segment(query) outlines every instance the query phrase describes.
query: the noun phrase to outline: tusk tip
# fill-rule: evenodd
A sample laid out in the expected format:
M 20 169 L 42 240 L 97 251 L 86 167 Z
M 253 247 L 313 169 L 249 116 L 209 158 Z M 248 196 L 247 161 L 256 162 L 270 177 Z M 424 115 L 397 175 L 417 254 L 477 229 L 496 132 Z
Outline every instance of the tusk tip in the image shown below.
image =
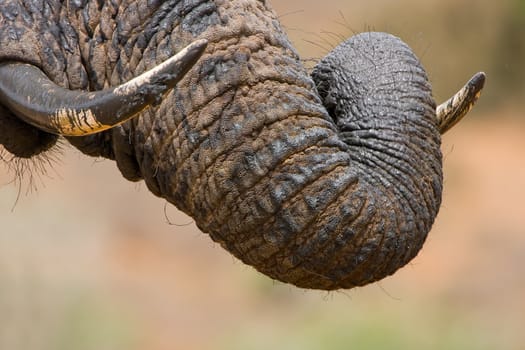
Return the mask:
M 472 108 L 480 96 L 481 92 L 485 85 L 486 79 L 486 74 L 483 72 L 478 72 L 467 82 L 463 88 L 447 101 L 438 106 L 436 110 L 436 115 L 439 129 L 441 134 L 443 134 L 449 130 L 461 120 Z
M 204 39 L 199 39 L 193 42 L 189 45 L 188 46 L 189 49 L 194 50 L 197 52 L 202 53 L 206 48 L 208 44 L 208 40 Z
M 208 42 L 206 39 L 200 39 L 193 42 L 187 46 L 176 55 L 171 58 L 172 62 L 177 63 L 175 62 L 180 62 L 183 66 L 183 70 L 189 69 L 190 67 L 194 65 L 207 48 Z
M 486 79 L 486 74 L 483 72 L 478 72 L 471 78 L 467 84 L 470 88 L 471 86 L 472 91 L 476 91 L 476 95 L 480 95 L 479 94 L 484 87 Z

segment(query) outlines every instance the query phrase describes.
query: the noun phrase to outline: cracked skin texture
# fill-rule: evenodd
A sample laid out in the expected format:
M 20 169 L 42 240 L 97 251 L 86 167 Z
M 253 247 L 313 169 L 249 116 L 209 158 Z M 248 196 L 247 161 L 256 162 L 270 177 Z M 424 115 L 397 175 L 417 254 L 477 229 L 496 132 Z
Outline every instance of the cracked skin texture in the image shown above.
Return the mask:
M 86 154 L 114 159 L 125 178 L 134 181 L 143 179 L 150 190 L 193 217 L 199 228 L 237 257 L 270 277 L 305 288 L 334 289 L 360 286 L 390 275 L 413 258 L 421 247 L 439 209 L 442 184 L 440 142 L 435 120 L 435 106 L 425 73 L 409 49 L 395 37 L 377 34 L 363 34 L 338 47 L 314 69 L 312 80 L 303 66 L 267 2 L 251 0 L 103 1 L 79 1 L 59 2 L 28 1 L 33 6 L 21 6 L 18 1 L 7 1 L 0 11 L 2 50 L 0 60 L 23 59 L 39 66 L 58 84 L 73 89 L 96 90 L 122 83 L 163 61 L 197 38 L 205 38 L 210 42 L 206 52 L 195 66 L 159 106 L 146 110 L 137 118 L 110 131 L 69 141 Z M 11 38 L 27 39 L 23 47 L 17 46 Z M 18 34 L 5 37 L 2 32 L 14 31 Z

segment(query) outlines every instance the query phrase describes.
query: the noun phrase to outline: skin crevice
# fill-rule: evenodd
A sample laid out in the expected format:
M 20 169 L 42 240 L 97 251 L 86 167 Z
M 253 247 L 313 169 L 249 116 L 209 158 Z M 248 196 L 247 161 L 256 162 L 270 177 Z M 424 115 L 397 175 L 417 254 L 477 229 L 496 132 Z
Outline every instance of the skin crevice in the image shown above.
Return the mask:
M 432 207 L 433 199 L 433 192 L 431 195 L 424 190 L 429 186 L 423 181 L 429 172 L 428 168 L 419 169 L 407 162 L 407 159 L 401 159 L 402 165 L 396 167 L 396 162 L 388 158 L 398 159 L 392 149 L 384 148 L 379 148 L 381 143 L 362 142 L 361 146 L 369 148 L 371 150 L 366 159 L 368 169 L 376 168 L 378 172 L 373 175 L 381 181 L 386 181 L 384 184 L 385 188 L 390 187 L 403 194 L 401 198 L 404 199 L 406 206 L 412 209 L 412 213 L 414 216 L 418 213 L 425 213 L 426 209 Z M 422 204 L 426 204 L 418 208 L 413 208 L 414 204 L 419 206 L 420 203 L 410 199 L 416 194 L 420 195 L 418 197 L 424 200 Z M 413 157 L 422 150 L 409 150 Z
M 296 251 L 297 241 L 293 241 L 293 234 L 287 238 L 285 236 L 280 243 L 280 249 L 265 257 L 265 266 L 277 266 L 281 273 L 287 274 L 300 268 L 304 258 L 296 254 L 290 255 L 288 254 Z M 278 220 L 282 220 L 287 216 L 283 214 L 287 209 L 296 207 L 303 199 L 301 192 L 295 192 L 283 201 L 281 209 L 279 207 L 274 219 L 261 227 L 261 231 L 270 230 L 273 223 L 274 226 Z M 323 180 L 323 177 L 327 177 L 336 172 L 341 171 L 342 165 L 335 165 L 328 169 L 317 177 L 313 178 L 310 182 L 303 185 L 302 190 L 306 191 L 317 183 Z M 317 216 L 314 216 L 302 221 L 297 228 L 297 232 L 304 232 L 309 225 L 316 221 Z M 349 179 L 346 184 L 341 190 L 342 192 L 356 183 L 357 179 Z M 265 239 L 264 244 L 272 244 L 272 242 Z M 262 249 L 264 245 L 259 245 L 256 249 Z M 290 262 L 282 265 L 283 260 Z M 327 201 L 326 207 L 332 204 Z M 322 211 L 322 206 L 316 209 Z M 239 256 L 244 259 L 244 254 Z
M 234 214 L 239 213 L 243 207 L 247 208 L 254 199 L 263 194 L 270 193 L 273 187 L 271 179 L 267 175 L 272 174 L 278 178 L 277 173 L 281 168 L 290 170 L 281 170 L 280 174 L 286 176 L 293 173 L 298 170 L 300 177 L 304 176 L 303 172 L 307 172 L 311 178 L 312 175 L 315 179 L 314 171 L 320 171 L 316 165 L 312 164 L 312 169 L 307 170 L 300 168 L 294 170 L 293 166 L 297 157 L 311 157 L 306 150 L 318 147 L 318 151 L 324 148 L 334 150 L 333 145 L 322 145 L 327 143 L 322 137 L 317 137 L 306 144 L 297 147 L 295 152 L 283 154 L 277 158 L 271 158 L 270 162 L 267 167 L 271 172 L 267 174 L 259 174 L 251 185 L 251 188 L 245 187 L 245 190 L 238 190 L 227 193 L 223 200 L 223 204 L 216 209 L 222 211 L 210 217 L 217 218 L 226 218 L 231 221 L 230 216 L 235 217 Z M 263 154 L 271 152 L 271 144 L 259 150 L 254 151 L 256 156 L 258 154 L 263 159 L 268 157 Z M 271 210 L 266 210 L 267 214 L 271 212 L 273 213 L 282 205 L 285 198 L 283 197 L 276 201 L 280 204 L 277 204 L 272 201 Z M 340 164 L 345 160 L 339 158 L 335 156 L 328 162 L 322 164 L 329 168 L 331 164 Z M 273 222 L 274 218 L 271 215 L 266 222 Z M 288 179 L 294 183 L 302 180 Z M 295 189 L 290 195 L 297 192 L 300 187 Z M 261 181 L 256 181 L 259 176 Z M 244 220 L 240 219 L 237 221 L 241 222 Z M 221 224 L 219 221 L 219 228 Z
M 370 209 L 374 207 L 371 196 L 366 195 L 360 201 L 356 213 L 349 216 L 349 220 L 342 220 L 336 228 L 332 232 L 342 235 L 340 239 L 344 243 L 339 246 L 335 244 L 333 240 L 326 239 L 322 247 L 312 247 L 311 250 L 314 254 L 309 257 L 309 265 L 305 268 L 310 273 L 323 276 L 330 281 L 323 289 L 338 289 L 341 284 L 341 281 L 345 281 L 345 285 L 349 288 L 366 283 L 355 277 L 356 268 L 360 266 L 367 261 L 367 255 L 363 255 L 360 251 L 373 235 L 374 219 L 377 216 L 375 211 L 370 212 Z M 348 188 L 346 194 L 341 194 L 342 198 L 351 198 L 356 189 L 353 187 L 351 193 Z M 359 232 L 349 229 L 351 227 L 359 227 L 363 225 L 363 221 L 367 223 L 367 227 Z M 307 275 L 298 285 L 307 285 L 309 277 Z M 347 261 L 339 267 L 334 267 L 334 262 Z M 322 260 L 313 252 L 323 252 L 323 259 Z M 356 185 L 363 186 L 360 180 Z M 312 227 L 313 232 L 318 228 Z
M 210 129 L 213 129 L 217 124 L 221 122 L 221 114 L 225 113 L 233 100 L 244 94 L 243 89 L 253 90 L 257 90 L 261 89 L 263 85 L 270 83 L 277 83 L 281 86 L 286 86 L 289 84 L 280 80 L 276 80 L 269 78 L 265 78 L 255 83 L 248 83 L 242 84 L 234 89 L 229 88 L 222 91 L 211 99 L 208 103 L 196 106 L 194 111 L 184 118 L 188 120 L 200 120 L 199 113 L 207 106 L 212 105 L 216 106 L 220 103 L 224 105 L 212 113 L 217 115 L 203 123 L 199 123 L 193 127 L 203 135 L 199 142 L 193 145 L 193 151 L 190 151 L 181 162 L 182 165 L 188 161 L 207 139 Z M 160 153 L 166 152 L 168 146 L 170 146 L 173 140 L 181 137 L 183 129 L 183 123 L 181 121 L 163 144 Z M 240 135 L 244 137 L 251 136 L 254 140 L 260 132 L 266 127 L 270 127 L 271 124 L 279 122 L 287 117 L 292 117 L 292 112 L 261 126 L 259 130 L 250 131 L 248 135 Z M 215 161 L 229 151 L 225 149 L 224 153 L 217 154 L 215 158 L 211 160 L 210 167 L 213 167 Z M 221 101 L 227 94 L 232 94 L 232 97 L 227 98 L 227 102 Z M 300 96 L 302 92 L 296 91 L 295 93 Z M 277 89 L 280 87 L 274 86 L 273 89 Z
M 268 120 L 261 119 L 257 121 L 258 125 L 251 127 L 246 131 L 241 131 L 234 137 L 232 136 L 235 140 L 228 146 L 215 153 L 213 157 L 210 157 L 206 167 L 208 169 L 212 169 L 216 167 L 217 162 L 224 161 L 221 157 L 238 153 L 240 148 L 247 144 L 253 143 L 256 140 L 261 137 L 261 133 L 265 130 L 270 130 L 279 124 L 284 122 L 288 124 L 292 124 L 291 117 L 295 120 L 299 120 L 304 117 L 296 114 L 300 109 L 293 108 L 277 113 Z M 192 158 L 202 147 L 203 142 L 209 141 L 210 127 L 207 127 L 207 137 L 202 138 L 200 142 L 193 147 L 193 151 L 183 158 L 179 166 L 177 166 L 173 178 L 177 178 L 179 174 L 179 170 L 185 167 L 187 163 L 192 161 Z M 220 118 L 215 119 L 211 126 L 223 122 L 225 110 Z M 195 181 L 202 182 L 202 178 L 207 174 L 203 172 L 195 177 Z M 325 127 L 329 127 L 325 121 L 321 121 L 318 126 Z M 264 82 L 277 82 L 282 88 L 282 82 L 268 79 Z M 273 88 L 279 92 L 279 88 Z M 253 118 L 258 114 L 253 114 Z
M 287 157 L 283 157 L 279 159 L 274 163 L 268 166 L 265 173 L 258 176 L 253 183 L 250 184 L 250 187 L 246 187 L 236 193 L 235 196 L 229 202 L 236 206 L 232 206 L 218 207 L 217 208 L 213 216 L 219 218 L 224 217 L 222 218 L 228 217 L 237 211 L 243 204 L 242 198 L 249 198 L 257 193 L 257 191 L 263 192 L 267 192 L 270 188 L 272 184 L 268 180 L 265 184 L 265 180 L 274 178 L 281 174 L 288 174 L 283 170 L 288 168 L 288 164 L 293 163 L 295 158 L 306 157 L 311 151 L 325 149 L 332 149 L 330 146 L 326 145 L 326 140 L 322 139 L 312 144 L 304 145 L 303 148 L 297 148 L 295 153 Z M 333 166 L 340 165 L 340 161 L 336 161 Z M 318 178 L 313 178 L 312 181 L 314 181 Z M 259 189 L 259 185 L 264 186 Z M 279 208 L 275 208 L 276 211 Z
M 301 244 L 308 244 L 310 253 L 302 258 L 302 263 L 297 265 L 296 268 L 303 268 L 311 272 L 320 273 L 319 271 L 329 271 L 334 261 L 338 261 L 345 254 L 344 249 L 335 249 L 335 254 L 331 255 L 333 249 L 328 253 L 325 252 L 329 247 L 334 245 L 334 235 L 341 237 L 340 241 L 344 242 L 344 245 L 350 247 L 360 247 L 365 239 L 367 235 L 359 235 L 341 236 L 341 232 L 346 227 L 353 226 L 364 214 L 365 209 L 369 204 L 369 199 L 366 197 L 361 200 L 354 213 L 351 212 L 342 217 L 340 221 L 332 231 L 332 236 L 327 236 L 323 239 L 317 235 L 315 229 L 311 229 L 311 236 L 305 235 L 305 241 Z M 340 205 L 339 200 L 335 199 L 329 208 L 328 206 L 319 217 L 320 218 L 329 216 L 332 211 L 336 207 Z M 353 192 L 356 186 L 361 185 L 358 177 L 355 182 L 345 188 L 339 196 L 346 197 L 345 194 Z M 319 259 L 318 252 L 324 252 L 325 260 Z M 330 278 L 330 274 L 325 274 L 325 278 Z M 326 221 L 321 219 L 320 222 Z
M 366 184 L 361 181 L 365 194 L 363 204 L 358 214 L 351 224 L 342 226 L 341 229 L 347 231 L 346 227 L 363 227 L 359 234 L 354 231 L 350 234 L 350 238 L 342 240 L 352 242 L 354 244 L 346 244 L 339 249 L 335 247 L 328 250 L 325 255 L 329 257 L 323 264 L 316 262 L 320 269 L 333 273 L 338 276 L 337 280 L 346 280 L 349 286 L 355 286 L 368 283 L 369 276 L 363 281 L 358 278 L 361 267 L 366 264 L 374 262 L 375 252 L 382 246 L 376 243 L 374 250 L 362 252 L 364 247 L 378 241 L 375 237 L 379 237 L 379 242 L 383 242 L 386 236 L 385 233 L 374 232 L 381 221 L 381 219 L 376 209 L 375 197 L 379 197 L 377 189 L 374 185 Z M 336 268 L 334 271 L 333 261 L 340 261 L 340 259 L 347 259 L 347 257 L 356 257 L 352 264 L 348 264 L 346 268 L 340 271 Z M 385 201 L 388 199 L 391 203 L 395 203 L 395 196 L 387 191 L 384 196 Z
M 356 226 L 360 219 L 365 216 L 365 209 L 370 207 L 369 197 L 363 198 L 354 214 L 351 215 L 348 220 L 342 220 L 334 230 L 340 238 L 333 241 L 326 240 L 324 246 L 315 249 L 324 252 L 325 259 L 320 261 L 318 257 L 314 259 L 310 258 L 309 265 L 306 267 L 307 271 L 313 272 L 321 270 L 329 271 L 330 273 L 325 272 L 323 276 L 331 281 L 326 289 L 337 289 L 341 279 L 345 278 L 351 282 L 347 284 L 355 284 L 355 282 L 347 272 L 333 274 L 333 261 L 340 261 L 350 254 L 354 254 L 358 251 L 357 247 L 361 247 L 363 242 L 368 236 L 367 234 L 357 235 L 352 231 L 345 229 L 349 227 Z M 300 285 L 308 283 L 306 278 Z M 346 193 L 354 189 L 348 188 Z M 354 265 L 347 270 L 352 271 Z M 334 244 L 334 242 L 342 242 L 338 244 Z M 341 195 L 345 198 L 345 193 Z M 324 269 L 319 267 L 324 265 Z
M 405 208 L 405 210 L 400 210 L 408 217 L 420 215 L 427 217 L 431 216 L 426 206 L 432 203 L 426 198 L 424 189 L 417 186 L 416 182 L 408 181 L 407 178 L 411 178 L 414 174 L 408 174 L 405 176 L 397 175 L 393 174 L 387 170 L 373 177 L 381 184 L 384 193 L 393 193 L 393 195 L 387 195 L 387 197 L 393 199 L 395 203 L 400 201 L 399 208 Z M 367 160 L 367 169 L 373 168 L 382 169 L 385 165 L 390 166 L 392 165 L 381 160 L 381 157 L 370 154 Z M 412 201 L 413 194 L 416 192 L 425 199 L 425 206 L 413 200 Z M 374 183 L 370 183 L 371 186 L 377 185 L 374 180 Z M 419 230 L 424 230 L 424 227 L 420 227 Z
M 279 273 L 286 274 L 294 275 L 294 271 L 305 269 L 303 265 L 309 262 L 310 255 L 304 255 L 298 254 L 299 242 L 290 238 L 284 240 L 279 250 L 270 255 L 265 258 L 265 266 L 279 266 Z M 319 218 L 322 217 L 328 207 L 336 200 L 337 196 L 355 187 L 358 183 L 358 178 L 346 175 L 348 178 L 345 183 L 331 198 L 326 200 L 326 204 L 316 208 L 317 215 L 308 217 L 301 225 L 302 229 L 297 231 L 303 234 L 301 238 L 307 241 L 318 233 L 313 231 L 310 237 L 303 235 L 309 231 L 307 228 L 314 223 L 319 221 Z M 301 202 L 303 193 L 297 192 L 283 203 L 283 207 L 273 219 L 273 221 L 262 227 L 262 230 L 271 230 L 272 225 L 277 221 L 292 217 L 283 212 L 288 208 L 294 208 Z M 327 177 L 336 172 L 340 172 L 344 168 L 339 165 L 325 173 L 321 174 L 303 187 L 301 191 L 307 191 L 312 187 L 323 181 Z M 283 259 L 290 263 L 282 264 Z M 348 245 L 352 242 L 346 242 Z M 306 248 L 302 245 L 301 248 Z M 291 283 L 296 283 L 296 280 Z
M 425 207 L 431 207 L 433 196 L 427 194 L 421 185 L 421 181 L 412 181 L 409 179 L 424 179 L 429 169 L 419 169 L 410 164 L 410 156 L 413 157 L 421 150 L 410 150 L 410 152 L 403 153 L 402 151 L 396 152 L 394 148 L 389 148 L 387 142 L 384 146 L 381 139 L 366 137 L 360 139 L 358 146 L 362 147 L 366 147 L 371 150 L 367 159 L 370 163 L 368 168 L 378 168 L 377 179 L 386 180 L 385 186 L 392 186 L 399 189 L 404 188 L 406 193 L 414 192 L 404 185 L 405 182 L 411 182 L 414 187 L 425 200 Z M 411 207 L 410 198 L 403 196 L 409 206 Z M 413 210 L 413 214 L 420 212 L 417 210 Z
M 261 31 L 256 31 L 252 33 L 244 33 L 240 36 L 216 36 L 211 38 L 208 47 L 209 54 L 204 56 L 199 66 L 195 69 L 199 71 L 199 76 L 203 76 L 203 68 L 210 64 L 207 57 L 219 57 L 221 61 L 227 62 L 226 58 L 235 53 L 237 46 L 233 45 L 224 45 L 220 44 L 234 38 L 239 47 L 255 47 L 255 51 L 250 53 L 252 60 L 256 60 L 258 52 L 264 48 L 266 51 L 275 49 L 279 51 L 283 48 L 268 45 L 270 42 Z M 270 81 L 280 82 L 283 84 L 289 84 L 297 87 L 298 80 L 294 77 L 270 72 L 271 75 L 265 76 L 260 72 L 252 75 L 257 79 L 253 81 L 243 81 L 240 85 L 236 85 L 234 89 L 238 90 L 246 87 L 257 90 L 257 85 Z M 210 96 L 206 96 L 202 102 L 196 99 L 191 107 L 192 111 L 197 111 L 204 106 L 209 105 L 215 99 L 219 98 L 228 92 L 232 87 L 226 84 L 223 89 L 219 89 L 216 94 Z M 177 172 L 179 168 L 184 166 L 188 159 L 193 156 L 195 150 L 199 149 L 201 143 L 192 146 L 194 151 L 187 155 L 188 158 L 182 161 L 181 165 L 176 167 L 174 171 Z M 182 125 L 182 119 L 176 129 L 172 134 L 175 138 L 179 137 Z M 253 39 L 260 40 L 261 36 L 264 41 L 259 44 L 243 44 Z M 151 139 L 149 132 L 145 144 L 155 143 L 156 141 Z M 221 119 L 218 117 L 211 121 L 212 126 Z M 161 154 L 165 152 L 170 152 L 164 147 L 157 153 Z M 187 119 L 192 119 L 194 115 L 188 114 Z M 228 48 L 221 50 L 216 48 L 225 46 Z M 170 146 L 171 142 L 164 142 L 165 146 Z M 162 162 L 160 159 L 153 161 L 157 164 Z M 206 72 L 205 76 L 210 74 L 210 72 Z

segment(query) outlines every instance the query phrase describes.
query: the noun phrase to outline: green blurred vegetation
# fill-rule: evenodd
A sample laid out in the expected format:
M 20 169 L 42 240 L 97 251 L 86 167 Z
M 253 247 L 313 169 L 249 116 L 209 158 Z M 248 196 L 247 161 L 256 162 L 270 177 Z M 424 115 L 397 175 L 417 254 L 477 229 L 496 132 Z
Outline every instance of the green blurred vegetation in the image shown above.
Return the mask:
M 489 350 L 513 348 L 505 343 L 514 341 L 510 339 L 505 339 L 478 320 L 469 319 L 463 310 L 450 307 L 445 304 L 423 305 L 417 301 L 393 302 L 387 307 L 371 302 L 357 303 L 350 300 L 344 301 L 342 297 L 336 302 L 328 302 L 324 304 L 313 304 L 310 308 L 305 305 L 293 310 L 296 314 L 291 318 L 274 318 L 270 328 L 267 324 L 249 323 L 241 327 L 221 342 L 220 350 L 256 350 L 275 349 L 298 350 L 345 350 L 349 349 L 370 350 L 386 349 L 391 350 Z
M 456 81 L 455 77 L 450 75 L 462 71 L 470 73 L 479 69 L 487 72 L 487 83 L 479 104 L 479 109 L 491 112 L 510 105 L 524 107 L 525 82 L 525 0 L 516 0 L 496 1 L 490 2 L 469 0 L 443 6 L 443 12 L 437 16 L 442 18 L 443 24 L 435 30 L 446 29 L 444 41 L 440 46 L 450 49 L 432 59 L 434 67 L 438 69 L 434 79 L 445 77 L 447 82 L 443 84 L 449 92 L 453 88 L 452 84 Z M 438 68 L 439 60 L 446 56 L 453 56 L 453 60 L 447 67 L 449 71 Z M 445 90 L 440 90 L 440 94 L 446 94 Z
M 78 295 L 65 306 L 63 313 L 63 317 L 50 347 L 57 350 L 108 350 L 131 349 L 136 348 L 137 338 L 137 327 L 130 319 L 124 317 L 125 313 L 124 310 L 114 310 L 114 306 L 105 298 L 94 295 Z
M 489 52 L 492 68 L 495 74 L 493 78 L 494 90 L 498 91 L 497 95 L 499 99 L 503 99 L 507 97 L 517 100 L 518 103 L 525 104 L 523 100 L 525 96 L 525 0 L 513 0 L 511 4 L 504 13 L 502 20 L 501 18 L 502 25 L 500 29 L 493 49 Z
M 294 5 L 272 3 L 277 10 L 285 13 L 294 8 L 304 10 L 283 16 L 282 20 L 287 28 L 292 40 L 302 54 L 313 61 L 323 56 L 343 38 L 362 31 L 386 31 L 398 36 L 408 43 L 421 59 L 430 76 L 437 102 L 447 99 L 477 71 L 485 71 L 487 75 L 487 84 L 476 110 L 488 112 L 483 114 L 497 117 L 493 112 L 505 107 L 519 106 L 521 109 L 525 104 L 525 0 L 505 0 L 501 1 L 481 0 L 447 1 L 430 0 L 422 2 L 407 0 L 396 2 L 380 0 L 368 5 L 363 2 L 351 2 L 340 0 L 332 0 L 325 7 L 320 6 L 309 12 L 311 1 L 300 1 L 290 0 Z

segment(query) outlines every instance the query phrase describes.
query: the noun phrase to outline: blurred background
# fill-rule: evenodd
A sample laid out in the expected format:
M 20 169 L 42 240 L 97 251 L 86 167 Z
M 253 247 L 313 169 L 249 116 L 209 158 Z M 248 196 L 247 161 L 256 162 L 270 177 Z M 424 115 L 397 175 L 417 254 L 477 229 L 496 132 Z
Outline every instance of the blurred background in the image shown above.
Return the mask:
M 12 183 L 13 172 L 0 168 L 0 349 L 78 350 L 267 349 L 525 349 L 525 114 L 525 0 L 431 0 L 423 1 L 273 0 L 273 6 L 301 55 L 310 63 L 318 59 L 338 43 L 339 37 L 366 30 L 388 31 L 403 38 L 420 57 L 430 76 L 438 103 L 459 89 L 474 72 L 484 70 L 489 78 L 481 101 L 465 121 L 444 136 L 443 142 L 445 186 L 442 209 L 424 247 L 416 259 L 393 276 L 375 284 L 348 291 L 327 293 L 301 290 L 272 281 L 234 259 L 197 229 L 190 218 L 150 194 L 144 185 L 125 182 L 112 162 L 91 160 L 66 146 L 63 157 L 48 174 L 34 177 L 33 185 Z

